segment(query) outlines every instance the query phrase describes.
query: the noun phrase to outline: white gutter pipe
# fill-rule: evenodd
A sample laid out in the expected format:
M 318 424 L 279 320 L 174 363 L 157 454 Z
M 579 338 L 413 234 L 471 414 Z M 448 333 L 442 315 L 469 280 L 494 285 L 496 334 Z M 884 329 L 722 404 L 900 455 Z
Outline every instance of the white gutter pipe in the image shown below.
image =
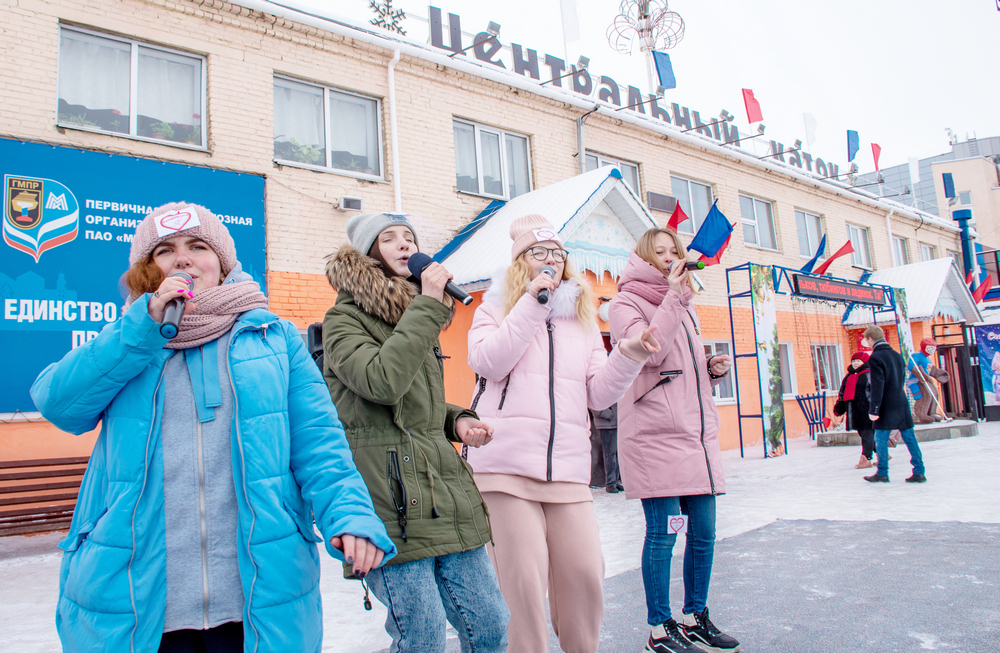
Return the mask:
M 401 53 L 398 47 L 388 65 L 388 76 L 390 115 L 390 135 L 392 155 L 392 168 L 395 209 L 396 213 L 402 213 L 401 180 L 401 176 L 399 160 L 398 131 L 394 71 L 396 65 L 400 59 Z
M 383 34 L 350 24 L 347 20 L 323 17 L 265 0 L 236 0 L 238 6 L 258 11 L 347 38 L 388 50 L 398 50 L 409 56 L 457 71 L 492 81 L 498 84 L 532 93 L 550 100 L 588 111 L 594 108 L 595 100 L 572 94 L 557 87 L 541 85 L 532 79 L 462 56 L 451 58 L 420 42 L 388 33 Z M 667 136 L 701 149 L 770 173 L 776 173 L 879 210 L 891 209 L 898 215 L 917 221 L 921 221 L 958 234 L 961 230 L 949 222 L 931 214 L 920 214 L 895 201 L 881 200 L 874 196 L 807 175 L 766 160 L 759 160 L 754 156 L 699 135 L 680 132 L 679 128 L 634 112 L 615 112 L 616 106 L 599 102 L 600 107 L 597 112 L 611 119 L 620 121 Z

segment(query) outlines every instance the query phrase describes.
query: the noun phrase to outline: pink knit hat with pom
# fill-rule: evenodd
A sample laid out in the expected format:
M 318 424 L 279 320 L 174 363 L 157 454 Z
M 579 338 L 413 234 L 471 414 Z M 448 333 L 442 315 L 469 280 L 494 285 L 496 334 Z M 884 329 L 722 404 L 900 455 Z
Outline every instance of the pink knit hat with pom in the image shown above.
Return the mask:
M 510 225 L 510 236 L 513 242 L 511 253 L 513 262 L 526 250 L 538 242 L 554 241 L 562 248 L 563 244 L 559 238 L 558 233 L 551 223 L 544 217 L 538 214 L 530 214 L 515 219 Z
M 138 226 L 132 241 L 129 258 L 130 267 L 143 260 L 163 241 L 177 235 L 197 237 L 209 245 L 219 258 L 223 274 L 227 274 L 237 265 L 237 255 L 234 242 L 226 227 L 211 211 L 202 206 L 185 202 L 176 202 L 163 205 L 153 210 Z

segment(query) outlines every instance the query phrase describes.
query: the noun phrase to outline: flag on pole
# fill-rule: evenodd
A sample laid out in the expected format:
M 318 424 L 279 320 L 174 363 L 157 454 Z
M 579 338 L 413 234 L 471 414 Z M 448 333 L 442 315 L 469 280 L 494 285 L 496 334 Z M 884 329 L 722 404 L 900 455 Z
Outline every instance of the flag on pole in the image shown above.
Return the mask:
M 910 157 L 908 161 L 909 172 L 911 184 L 915 186 L 920 180 L 920 176 L 919 159 L 916 157 Z
M 803 116 L 807 148 L 811 150 L 811 146 L 816 142 L 816 137 L 817 121 L 814 115 L 809 113 L 804 113 Z
M 859 136 L 857 131 L 853 130 L 847 130 L 847 137 L 848 159 L 849 163 L 853 161 L 859 149 Z
M 725 242 L 716 254 L 712 257 L 707 257 L 703 254 L 698 260 L 704 262 L 706 266 L 720 264 L 721 257 L 730 242 L 732 233 L 727 237 Z
M 984 281 L 980 285 L 973 294 L 973 299 L 977 304 L 983 300 L 985 296 L 989 291 L 993 284 L 993 280 L 991 276 L 988 275 Z
M 580 33 L 578 13 L 576 0 L 560 0 L 560 9 L 564 44 L 576 41 L 580 39 Z
M 827 238 L 825 233 L 822 239 L 813 258 L 803 267 L 801 269 L 802 272 L 811 273 L 816 264 L 825 251 Z
M 956 196 L 954 184 L 953 177 L 952 173 L 943 173 L 942 175 L 945 194 L 945 197 L 951 199 L 955 198 Z
M 755 98 L 752 90 L 743 88 L 742 92 L 749 124 L 750 123 L 758 122 L 763 120 L 759 102 Z
M 879 169 L 879 160 L 881 149 L 879 145 L 875 143 L 871 144 L 872 149 L 873 157 L 875 165 L 875 170 L 878 171 Z
M 689 219 L 689 218 L 683 210 L 679 202 L 676 202 L 674 210 L 666 226 L 671 229 L 676 233 L 679 225 Z
M 734 227 L 717 207 L 717 200 L 716 200 L 688 248 L 699 252 L 710 258 L 719 255 L 727 244 Z
M 972 291 L 971 286 L 973 282 L 973 271 L 971 270 L 970 269 L 966 276 L 965 282 L 967 286 L 970 286 L 970 291 Z
M 849 239 L 846 244 L 839 249 L 829 258 L 814 271 L 814 274 L 823 275 L 834 260 L 845 255 L 855 251 Z
M 669 55 L 665 52 L 657 51 L 653 50 L 652 54 L 660 85 L 667 89 L 672 89 L 676 88 L 676 81 Z

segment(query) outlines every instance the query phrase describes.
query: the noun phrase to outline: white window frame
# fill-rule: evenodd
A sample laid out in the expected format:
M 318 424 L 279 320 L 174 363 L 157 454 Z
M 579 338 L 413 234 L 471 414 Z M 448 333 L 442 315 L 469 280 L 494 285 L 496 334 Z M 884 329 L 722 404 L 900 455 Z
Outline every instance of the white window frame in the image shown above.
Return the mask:
M 841 371 L 839 366 L 842 361 L 840 347 L 840 343 L 810 343 L 810 354 L 817 391 L 821 392 L 837 394 L 839 392 L 839 388 L 842 377 Z M 816 354 L 816 349 L 823 349 L 828 359 L 827 379 L 832 385 L 826 388 L 820 387 L 820 383 L 821 379 L 818 366 L 819 358 Z
M 788 394 L 783 392 L 782 397 L 786 400 L 795 398 L 797 391 L 797 379 L 795 366 L 794 343 L 778 341 L 779 351 L 781 347 L 785 347 L 787 352 L 787 356 L 789 372 L 789 386 L 791 391 Z M 780 371 L 780 363 L 779 368 Z
M 472 127 L 474 131 L 474 139 L 476 154 L 477 179 L 479 188 L 478 192 L 460 190 L 456 192 L 486 197 L 492 199 L 510 200 L 509 193 L 509 178 L 510 172 L 507 168 L 507 159 L 505 148 L 507 135 L 525 139 L 527 160 L 528 192 L 533 190 L 532 166 L 530 148 L 530 139 L 528 135 L 483 125 L 467 120 L 453 117 L 453 123 L 460 123 Z M 500 195 L 485 192 L 484 187 L 482 144 L 480 134 L 484 131 L 498 136 L 500 145 L 501 186 L 504 192 Z
M 585 157 L 593 157 L 597 159 L 598 168 L 612 166 L 618 168 L 621 173 L 623 165 L 635 170 L 635 178 L 637 186 L 641 186 L 639 171 L 639 164 L 628 161 L 613 158 L 602 155 L 592 151 L 586 151 Z M 637 196 L 641 197 L 640 188 L 631 188 Z M 623 181 L 626 179 L 623 173 Z M 627 185 L 631 186 L 626 180 Z M 587 167 L 585 160 L 585 168 Z
M 703 340 L 703 345 L 711 348 L 711 356 L 718 355 L 728 355 L 732 358 L 733 347 L 731 341 L 719 340 Z M 731 396 L 725 397 L 720 396 L 719 391 L 722 386 L 721 383 L 712 386 L 712 395 L 718 405 L 736 404 L 734 379 L 730 375 L 729 380 Z M 718 345 L 724 345 L 728 351 L 718 351 Z M 732 367 L 729 374 L 732 375 Z
M 936 246 L 931 245 L 923 243 L 919 243 L 921 261 L 935 260 L 937 257 L 937 250 Z M 929 254 L 929 257 L 926 257 L 925 254 Z
M 852 266 L 867 270 L 874 270 L 874 263 L 872 255 L 870 234 L 868 228 L 848 223 L 846 223 L 849 239 L 854 245 L 855 239 L 853 234 L 858 233 L 858 242 L 864 243 L 864 248 L 859 250 L 857 246 L 854 247 L 855 251 L 851 253 Z M 869 260 L 865 261 L 861 257 L 866 254 Z
M 285 75 L 274 74 L 272 80 L 272 94 L 273 92 L 273 80 L 280 80 L 312 87 L 323 90 L 323 118 L 325 141 L 325 165 L 318 165 L 282 159 L 275 157 L 272 143 L 272 160 L 282 166 L 302 168 L 373 181 L 385 182 L 385 164 L 382 115 L 382 106 L 380 98 L 304 80 Z M 375 103 L 376 125 L 378 143 L 377 146 L 380 174 L 376 175 L 334 167 L 332 163 L 333 152 L 330 142 L 330 100 L 331 94 L 337 94 L 354 97 Z
M 795 209 L 796 227 L 798 232 L 798 214 L 802 214 L 804 217 L 803 223 L 806 229 L 806 239 L 810 251 L 806 254 L 803 254 L 800 248 L 800 258 L 806 260 L 810 260 L 814 255 L 825 232 L 822 231 L 823 227 L 823 218 L 818 214 L 801 209 Z M 821 232 L 817 234 L 810 234 L 809 231 L 810 222 L 809 218 L 814 218 L 819 223 Z M 828 257 L 825 250 L 818 260 L 824 260 Z M 773 205 L 772 207 L 772 219 L 773 217 Z
M 706 216 L 695 217 L 693 207 L 693 199 L 691 193 L 691 184 L 695 184 L 707 188 L 709 192 L 709 212 L 715 200 L 714 191 L 712 185 L 707 183 L 678 175 L 671 174 L 671 191 L 673 194 L 673 182 L 675 179 L 687 183 L 687 198 L 685 198 L 690 211 L 688 215 L 688 220 L 681 223 L 678 227 L 678 233 L 694 235 L 700 227 Z
M 899 236 L 892 236 L 892 258 L 894 266 L 906 265 L 910 263 L 907 239 Z
M 744 217 L 742 207 L 740 208 L 741 220 L 741 224 L 752 226 L 754 230 L 756 243 L 747 243 L 744 237 L 744 245 L 748 247 L 769 251 L 780 252 L 778 240 L 774 204 L 772 201 L 750 195 L 746 193 L 740 193 L 739 196 L 750 200 L 753 208 L 753 219 L 751 220 Z M 759 218 L 757 214 L 757 202 L 769 205 L 771 217 L 771 233 L 774 244 L 774 248 L 768 247 L 760 244 L 760 237 Z
M 191 150 L 207 151 L 207 89 L 206 56 L 186 51 L 158 46 L 143 41 L 116 36 L 97 31 L 69 25 L 60 25 L 60 49 L 62 31 L 68 31 L 130 45 L 129 128 L 128 133 L 108 131 L 96 127 L 59 121 L 59 101 L 61 97 L 58 86 L 59 80 L 62 73 L 61 69 L 57 71 L 56 113 L 58 127 L 107 135 Z M 201 65 L 200 76 L 201 83 L 200 96 L 201 144 L 193 144 L 146 137 L 138 135 L 138 87 L 139 49 L 141 47 L 183 57 L 200 60 Z M 61 68 L 61 51 L 57 56 L 57 66 Z

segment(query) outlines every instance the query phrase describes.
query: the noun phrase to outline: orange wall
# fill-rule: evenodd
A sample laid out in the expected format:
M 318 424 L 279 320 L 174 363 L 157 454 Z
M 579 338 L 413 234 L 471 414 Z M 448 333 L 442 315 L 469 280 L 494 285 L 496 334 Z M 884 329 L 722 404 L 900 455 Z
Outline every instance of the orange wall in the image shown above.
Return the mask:
M 84 435 L 74 436 L 62 431 L 46 420 L 36 422 L 14 422 L 0 425 L 0 460 L 7 461 L 89 456 L 99 433 L 100 427 Z
M 280 316 L 293 322 L 301 329 L 307 328 L 310 324 L 322 321 L 328 309 L 335 304 L 336 293 L 331 287 L 325 275 L 275 271 L 271 269 L 268 273 L 268 294 L 270 310 Z

